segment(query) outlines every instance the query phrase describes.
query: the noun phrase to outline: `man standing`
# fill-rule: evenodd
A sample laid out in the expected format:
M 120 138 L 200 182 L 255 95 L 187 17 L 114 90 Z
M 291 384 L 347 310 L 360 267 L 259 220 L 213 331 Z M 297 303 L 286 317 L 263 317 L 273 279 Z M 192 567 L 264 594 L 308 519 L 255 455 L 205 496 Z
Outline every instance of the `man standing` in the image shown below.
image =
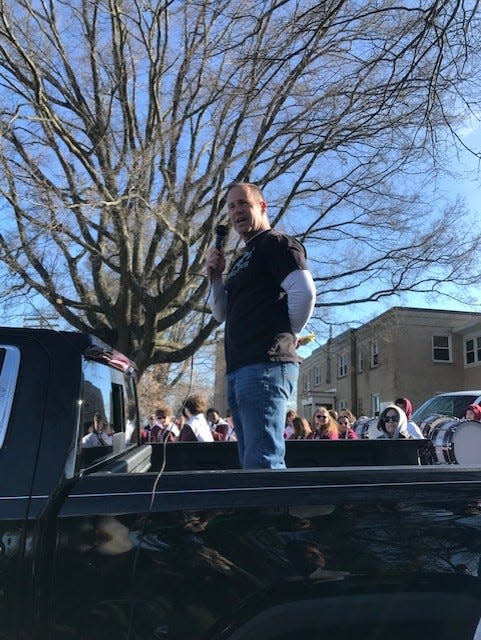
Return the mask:
M 211 248 L 206 259 L 207 272 L 212 284 L 209 302 L 214 316 L 219 323 L 225 320 L 225 350 L 227 367 L 228 399 L 236 430 L 240 460 L 243 468 L 285 468 L 285 448 L 284 431 L 287 403 L 297 380 L 300 359 L 296 352 L 297 336 L 312 315 L 315 299 L 315 286 L 306 265 L 304 247 L 295 239 L 271 228 L 267 215 L 267 204 L 261 191 L 256 185 L 248 183 L 234 183 L 227 190 L 227 206 L 232 226 L 245 243 L 245 250 L 233 264 L 224 280 L 222 276 L 226 264 L 223 249 Z

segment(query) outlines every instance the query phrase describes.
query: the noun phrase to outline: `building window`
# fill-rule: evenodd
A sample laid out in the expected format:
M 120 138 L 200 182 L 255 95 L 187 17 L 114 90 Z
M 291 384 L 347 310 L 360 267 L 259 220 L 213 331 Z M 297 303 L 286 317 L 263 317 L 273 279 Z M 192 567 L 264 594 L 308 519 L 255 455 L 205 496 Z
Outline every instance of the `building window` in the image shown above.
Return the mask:
M 345 410 L 347 407 L 347 400 L 345 399 L 341 399 L 338 404 L 339 411 Z
M 306 392 L 308 391 L 308 377 L 309 376 L 305 375 L 303 377 L 303 391 Z
M 338 377 L 345 377 L 347 374 L 347 358 L 345 354 L 340 354 L 338 357 Z
M 465 340 L 465 365 L 473 364 L 477 364 L 481 363 L 481 336 L 477 336 Z
M 451 347 L 451 340 L 449 335 L 432 335 L 433 359 L 434 362 L 452 362 Z
M 358 373 L 362 373 L 364 370 L 363 350 L 360 346 L 357 352 L 357 369 Z
M 303 377 L 303 389 L 305 392 L 309 392 L 311 388 L 311 381 L 310 376 L 309 374 L 305 374 Z
M 378 365 L 378 344 L 377 340 L 374 340 L 370 342 L 370 366 L 373 367 L 377 367 Z
M 320 365 L 315 365 L 314 372 L 314 384 L 315 386 L 319 386 L 321 383 L 321 374 Z
M 475 364 L 475 360 L 474 339 L 470 339 L 465 341 L 465 363 L 468 364 Z

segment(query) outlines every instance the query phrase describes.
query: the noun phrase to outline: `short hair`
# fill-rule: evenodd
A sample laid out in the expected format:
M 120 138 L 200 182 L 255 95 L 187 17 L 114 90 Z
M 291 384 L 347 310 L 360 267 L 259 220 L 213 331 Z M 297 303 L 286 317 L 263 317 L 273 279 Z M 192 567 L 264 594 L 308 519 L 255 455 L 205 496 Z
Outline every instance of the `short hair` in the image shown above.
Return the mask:
M 220 415 L 220 413 L 218 409 L 214 407 L 210 407 L 212 408 L 207 409 L 207 414 L 212 413 L 218 413 L 216 414 Z
M 166 416 L 171 417 L 172 415 L 172 409 L 168 406 L 164 404 L 162 404 L 158 406 L 158 407 L 155 411 L 155 417 L 158 418 L 160 414 L 164 414 Z
M 355 416 L 349 409 L 345 408 L 346 409 L 341 410 L 338 420 L 342 417 L 346 417 L 348 419 L 350 423 L 354 423 L 356 421 L 356 417 Z
M 234 182 L 229 184 L 226 190 L 226 199 L 231 189 L 240 186 L 247 187 L 254 192 L 256 196 L 258 196 L 261 200 L 265 201 L 264 195 L 260 187 L 254 183 L 244 182 Z
M 195 415 L 206 412 L 207 404 L 206 400 L 203 395 L 197 394 L 193 394 L 186 399 L 184 406 L 192 415 Z

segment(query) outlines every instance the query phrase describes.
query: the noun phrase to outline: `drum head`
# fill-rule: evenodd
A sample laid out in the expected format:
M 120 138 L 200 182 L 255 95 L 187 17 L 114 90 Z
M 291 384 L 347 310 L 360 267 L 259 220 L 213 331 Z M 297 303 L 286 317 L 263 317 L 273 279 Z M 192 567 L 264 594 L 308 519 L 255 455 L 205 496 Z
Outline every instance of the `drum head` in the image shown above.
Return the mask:
M 454 455 L 457 463 L 461 465 L 481 465 L 481 422 L 469 420 L 459 422 L 453 436 L 453 445 Z
M 434 457 L 433 461 L 436 463 L 445 463 L 452 464 L 456 463 L 454 452 L 453 440 L 459 421 L 457 418 L 445 416 L 438 416 L 431 424 L 428 438 L 433 443 Z
M 444 424 L 458 421 L 458 418 L 441 414 L 432 414 L 426 418 L 420 423 L 419 427 L 425 439 L 430 439 L 433 437 L 433 433 L 439 429 Z

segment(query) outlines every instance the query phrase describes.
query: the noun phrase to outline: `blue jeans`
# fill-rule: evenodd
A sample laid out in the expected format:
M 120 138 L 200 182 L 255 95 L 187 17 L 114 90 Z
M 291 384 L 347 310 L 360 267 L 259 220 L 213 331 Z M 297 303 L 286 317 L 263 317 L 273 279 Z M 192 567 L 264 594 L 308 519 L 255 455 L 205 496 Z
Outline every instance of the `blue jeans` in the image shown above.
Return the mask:
M 285 445 L 284 434 L 287 403 L 295 387 L 300 366 L 296 363 L 269 362 L 245 366 L 227 374 L 229 407 L 232 413 L 237 439 L 241 468 L 285 468 Z

